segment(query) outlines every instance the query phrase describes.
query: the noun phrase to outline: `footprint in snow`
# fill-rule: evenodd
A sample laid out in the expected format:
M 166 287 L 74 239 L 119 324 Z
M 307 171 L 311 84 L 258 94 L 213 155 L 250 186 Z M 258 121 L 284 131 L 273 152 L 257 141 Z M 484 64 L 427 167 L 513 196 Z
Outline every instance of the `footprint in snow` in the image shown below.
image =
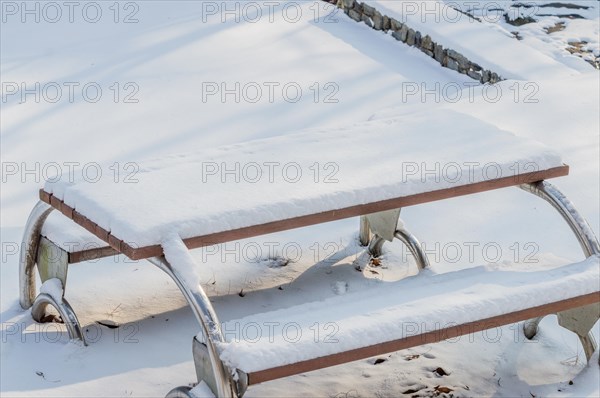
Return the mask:
M 332 284 L 332 288 L 333 292 L 337 295 L 342 295 L 346 293 L 348 288 L 348 286 L 347 282 L 341 281 L 337 281 Z

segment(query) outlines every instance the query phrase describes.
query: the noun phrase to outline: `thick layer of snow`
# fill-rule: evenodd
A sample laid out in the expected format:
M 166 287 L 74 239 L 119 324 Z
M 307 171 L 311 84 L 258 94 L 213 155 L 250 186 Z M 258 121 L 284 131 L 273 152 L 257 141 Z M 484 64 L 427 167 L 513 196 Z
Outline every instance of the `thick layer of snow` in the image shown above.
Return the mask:
M 52 211 L 43 226 L 41 234 L 47 238 L 59 247 L 68 252 L 79 251 L 107 247 L 107 243 L 101 240 L 57 211 Z
M 49 295 L 58 302 L 62 300 L 64 289 L 63 285 L 60 279 L 56 278 L 52 278 L 45 281 L 40 287 L 40 292 L 45 293 Z
M 116 184 L 112 181 L 89 183 L 85 180 L 72 182 L 65 178 L 46 183 L 45 189 L 123 241 L 133 243 L 139 247 L 159 244 L 172 232 L 184 238 L 199 236 L 400 197 L 512 176 L 529 171 L 545 170 L 563 165 L 560 156 L 543 145 L 499 130 L 479 120 L 457 112 L 442 110 L 339 128 L 311 131 L 178 156 L 141 164 L 137 183 Z
M 448 327 L 484 319 L 581 295 L 597 292 L 600 288 L 600 264 L 598 255 L 581 262 L 550 270 L 542 268 L 536 271 L 524 272 L 482 268 L 477 268 L 439 275 L 431 275 L 427 271 L 418 276 L 394 283 L 383 283 L 376 288 L 300 305 L 291 308 L 259 314 L 226 323 L 222 328 L 228 343 L 221 344 L 222 356 L 231 366 L 249 372 L 257 371 L 399 339 Z M 329 337 L 323 330 L 331 329 Z
M 198 272 L 198 268 L 189 251 L 180 237 L 176 234 L 172 234 L 165 237 L 162 243 L 163 250 L 165 258 L 171 265 L 174 271 L 191 291 L 195 293 L 199 291 L 201 282 L 201 278 Z

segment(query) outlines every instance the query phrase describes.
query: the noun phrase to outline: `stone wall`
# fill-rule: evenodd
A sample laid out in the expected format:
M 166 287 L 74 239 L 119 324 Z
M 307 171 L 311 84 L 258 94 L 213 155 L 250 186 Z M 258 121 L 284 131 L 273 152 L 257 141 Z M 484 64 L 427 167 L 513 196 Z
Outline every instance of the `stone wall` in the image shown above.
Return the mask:
M 375 30 L 386 32 L 391 32 L 392 37 L 406 44 L 417 48 L 440 63 L 442 66 L 466 75 L 482 83 L 488 83 L 492 84 L 497 82 L 503 80 L 497 73 L 483 68 L 476 63 L 471 61 L 458 52 L 452 49 L 446 48 L 440 43 L 435 42 L 429 35 L 422 36 L 421 32 L 415 30 L 395 19 L 381 13 L 373 7 L 355 0 L 323 0 L 330 3 L 335 4 L 345 12 L 349 17 L 357 22 L 363 22 L 368 26 Z

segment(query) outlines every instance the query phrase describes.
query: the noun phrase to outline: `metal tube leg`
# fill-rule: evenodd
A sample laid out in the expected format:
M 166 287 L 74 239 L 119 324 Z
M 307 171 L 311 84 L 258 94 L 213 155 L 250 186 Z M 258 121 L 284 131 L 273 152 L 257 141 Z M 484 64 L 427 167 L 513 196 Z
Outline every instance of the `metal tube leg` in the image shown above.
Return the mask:
M 210 386 L 217 397 L 231 397 L 238 396 L 238 385 L 233 379 L 233 375 L 221 360 L 215 343 L 221 342 L 225 342 L 217 316 L 208 298 L 200 286 L 194 287 L 188 285 L 186 281 L 174 267 L 164 257 L 150 258 L 150 262 L 165 272 L 172 278 L 179 288 L 188 302 L 201 327 L 208 353 L 211 371 L 214 378 L 215 385 Z M 172 391 L 173 394 L 178 394 L 182 392 L 181 388 Z M 213 384 L 207 379 L 207 383 Z M 206 372 L 207 368 L 201 371 Z M 241 390 L 239 397 L 243 392 Z
M 44 223 L 53 208 L 40 200 L 32 210 L 26 224 L 21 247 L 19 263 L 19 280 L 20 304 L 23 309 L 27 309 L 32 306 L 36 296 L 36 291 L 34 269 L 36 264 L 38 247 L 39 246 L 41 230 Z
M 190 391 L 191 391 L 191 387 L 184 386 L 180 386 L 171 390 L 165 397 L 166 398 L 195 398 Z
M 534 338 L 537 333 L 539 324 L 544 317 L 536 317 L 538 318 L 531 319 L 524 322 L 523 327 L 524 334 L 526 338 L 530 340 Z
M 545 181 L 533 183 L 520 185 L 520 188 L 537 196 L 543 199 L 552 205 L 559 213 L 567 223 L 577 238 L 586 257 L 600 254 L 600 244 L 598 240 L 589 225 L 582 216 L 578 213 L 573 204 L 568 198 L 553 185 Z
M 57 300 L 49 294 L 45 293 L 40 293 L 36 298 L 32 306 L 32 316 L 35 321 L 41 322 L 45 314 L 46 307 L 49 305 L 53 306 L 59 313 L 66 327 L 71 340 L 80 340 L 85 345 L 87 345 L 80 324 L 74 311 L 66 299 L 63 298 L 59 301 Z
M 571 201 L 553 185 L 545 181 L 520 185 L 520 188 L 545 200 L 553 206 L 567 223 L 577 239 L 586 258 L 595 255 L 600 255 L 600 244 L 589 225 L 576 209 Z M 596 349 L 596 343 L 590 332 L 594 324 L 600 317 L 600 304 L 594 304 L 561 312 L 557 314 L 560 325 L 577 334 L 583 346 L 588 361 Z M 523 326 L 525 336 L 529 339 L 533 338 L 537 332 L 538 326 L 543 316 L 526 322 Z
M 391 242 L 395 238 L 399 239 L 409 248 L 415 259 L 420 270 L 429 266 L 428 260 L 417 238 L 404 228 L 403 224 L 400 219 L 400 215 L 401 209 L 394 209 L 361 216 L 360 223 L 359 237 L 361 245 L 366 246 L 372 233 L 374 237 L 370 238 L 369 249 L 370 254 L 374 257 L 379 257 L 382 253 L 382 249 L 383 245 L 386 240 Z
M 420 270 L 422 270 L 429 267 L 428 259 L 426 254 L 423 250 L 420 243 L 417 238 L 408 231 L 402 228 L 395 232 L 395 237 L 402 241 L 409 249 L 413 255 L 415 259 Z
M 593 355 L 597 348 L 597 344 L 592 334 L 590 333 L 589 333 L 584 336 L 578 335 L 580 341 L 583 347 L 588 363 Z M 600 357 L 598 361 L 599 363 L 600 366 Z
M 31 308 L 33 319 L 38 322 L 42 322 L 48 305 L 53 306 L 59 313 L 72 340 L 79 340 L 86 344 L 80 324 L 72 307 L 64 297 L 64 290 L 68 265 L 67 253 L 49 241 L 41 237 L 41 230 L 48 216 L 53 210 L 51 206 L 39 200 L 32 210 L 26 224 L 21 247 L 19 269 L 20 303 L 23 309 Z M 35 276 L 34 272 L 37 263 L 39 272 L 43 284 L 56 277 L 59 281 L 62 291 L 60 299 L 43 292 L 36 296 Z
M 369 225 L 368 219 L 365 215 L 360 217 L 359 237 L 360 245 L 363 246 L 368 246 L 371 239 L 371 233 Z
M 423 250 L 419 240 L 412 234 L 404 228 L 399 228 L 396 232 L 394 236 L 405 244 L 413 255 L 420 270 L 422 270 L 429 267 L 429 262 L 426 254 Z M 382 253 L 383 244 L 384 244 L 386 240 L 378 235 L 374 235 L 369 245 L 369 252 L 374 257 L 379 257 Z
M 372 257 L 376 258 L 382 255 L 382 250 L 384 242 L 385 244 L 385 239 L 377 235 L 373 235 L 373 236 L 369 244 L 368 250 Z
M 558 313 L 559 324 L 563 327 L 577 334 L 584 350 L 588 362 L 597 348 L 597 344 L 593 336 L 590 332 L 593 325 L 599 318 L 598 311 L 591 306 L 576 308 L 572 310 L 565 311 Z M 524 322 L 523 329 L 525 337 L 530 340 L 534 338 L 538 331 L 539 324 L 544 317 L 538 317 Z M 583 324 L 581 318 L 588 318 L 587 325 Z M 594 311 L 596 314 L 594 319 Z

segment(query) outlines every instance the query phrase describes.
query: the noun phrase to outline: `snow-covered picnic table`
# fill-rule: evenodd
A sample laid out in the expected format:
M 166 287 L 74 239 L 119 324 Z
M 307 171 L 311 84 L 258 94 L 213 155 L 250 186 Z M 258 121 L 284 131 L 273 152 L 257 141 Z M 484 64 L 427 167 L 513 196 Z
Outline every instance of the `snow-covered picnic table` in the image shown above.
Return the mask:
M 598 316 L 599 289 L 597 284 L 599 245 L 592 231 L 565 196 L 544 180 L 569 174 L 559 154 L 539 143 L 517 136 L 457 111 L 441 110 L 334 128 L 313 130 L 139 163 L 139 172 L 131 182 L 71 180 L 63 177 L 46 183 L 27 224 L 21 267 L 21 305 L 31 307 L 35 320 L 42 320 L 46 305 L 56 306 L 74 338 L 84 338 L 76 315 L 64 297 L 68 263 L 121 253 L 132 259 L 147 259 L 170 275 L 186 297 L 203 330 L 193 341 L 198 379 L 205 381 L 218 396 L 242 395 L 249 385 L 459 335 L 532 318 L 525 331 L 532 338 L 542 316 L 557 312 L 562 325 L 578 334 L 589 358 L 596 348 L 588 333 Z M 283 322 L 296 323 L 301 337 L 296 341 L 270 338 L 269 331 L 261 331 L 256 341 L 227 339 L 210 301 L 202 289 L 190 249 L 361 215 L 360 241 L 377 257 L 385 240 L 400 239 L 411 249 L 421 269 L 428 267 L 427 257 L 416 238 L 399 223 L 400 208 L 516 185 L 546 200 L 559 211 L 578 239 L 588 260 L 557 269 L 532 272 L 489 272 L 489 282 L 481 284 L 483 269 L 445 275 L 422 274 L 411 280 L 383 285 L 375 297 L 369 293 L 353 294 L 242 319 L 237 324 L 268 323 L 280 316 Z M 336 322 L 340 330 L 337 342 L 314 341 L 308 332 L 314 323 Z M 37 263 L 44 284 L 37 298 L 33 272 Z M 46 249 L 57 250 L 64 255 L 49 256 Z M 187 394 L 190 388 L 179 388 L 172 394 Z M 52 210 L 62 213 L 62 217 L 48 217 Z M 421 325 L 409 333 L 404 326 Z M 85 244 L 96 245 L 92 250 L 83 251 Z

